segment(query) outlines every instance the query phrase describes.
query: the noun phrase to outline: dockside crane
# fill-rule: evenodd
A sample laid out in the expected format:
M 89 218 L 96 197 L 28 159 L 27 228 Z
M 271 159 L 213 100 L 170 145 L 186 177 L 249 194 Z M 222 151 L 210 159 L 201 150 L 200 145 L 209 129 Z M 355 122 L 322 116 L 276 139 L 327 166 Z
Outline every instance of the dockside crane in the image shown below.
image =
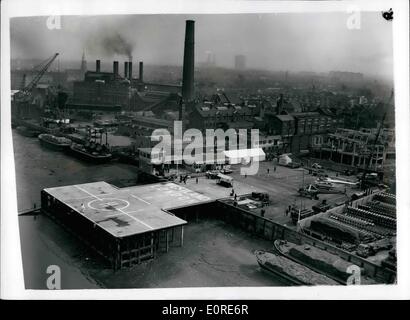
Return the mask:
M 32 80 L 25 86 L 20 90 L 18 94 L 18 98 L 21 99 L 28 98 L 33 90 L 46 72 L 50 66 L 60 53 L 55 53 L 53 56 L 44 61 L 35 68 L 39 70 Z

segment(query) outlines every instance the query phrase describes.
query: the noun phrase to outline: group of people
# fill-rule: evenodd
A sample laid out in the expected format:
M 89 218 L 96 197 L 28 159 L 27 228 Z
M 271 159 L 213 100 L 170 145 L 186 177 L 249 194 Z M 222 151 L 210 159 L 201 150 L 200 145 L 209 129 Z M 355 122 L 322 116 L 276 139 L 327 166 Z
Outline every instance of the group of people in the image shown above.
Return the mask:
M 186 184 L 188 177 L 188 175 L 180 175 L 180 179 L 179 181 L 180 183 L 184 182 L 182 183 Z M 196 183 L 197 185 L 199 181 L 198 177 L 197 176 L 195 179 Z
M 180 175 L 180 181 L 178 182 L 182 183 L 182 181 L 185 185 L 188 178 L 188 175 Z
M 285 212 L 285 216 L 291 215 L 290 214 L 292 210 L 292 206 L 290 205 L 286 208 Z

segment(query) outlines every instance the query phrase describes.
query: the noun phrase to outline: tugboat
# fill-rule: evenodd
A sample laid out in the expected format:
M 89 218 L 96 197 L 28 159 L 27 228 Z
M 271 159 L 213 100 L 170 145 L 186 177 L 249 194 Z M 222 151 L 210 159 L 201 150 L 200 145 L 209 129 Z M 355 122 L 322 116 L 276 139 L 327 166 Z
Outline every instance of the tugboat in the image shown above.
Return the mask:
M 88 135 L 87 133 L 88 138 L 85 143 L 72 143 L 69 150 L 71 154 L 80 159 L 96 164 L 109 162 L 113 158 L 108 147 L 107 136 L 107 131 L 103 129 L 87 127 Z M 105 144 L 103 144 L 103 134 L 105 134 Z
M 38 137 L 40 141 L 41 144 L 51 149 L 60 151 L 67 150 L 70 146 L 72 142 L 70 139 L 64 137 L 60 137 L 50 134 L 40 134 Z
M 88 141 L 84 144 L 72 143 L 69 150 L 71 154 L 80 159 L 83 160 L 94 163 L 105 163 L 111 161 L 112 155 L 106 146 L 93 142 Z
M 288 282 L 292 285 L 338 285 L 339 283 L 330 278 L 319 273 L 315 272 L 310 269 L 287 258 L 276 254 L 264 251 L 256 251 L 255 253 L 258 264 L 264 269 L 278 276 Z

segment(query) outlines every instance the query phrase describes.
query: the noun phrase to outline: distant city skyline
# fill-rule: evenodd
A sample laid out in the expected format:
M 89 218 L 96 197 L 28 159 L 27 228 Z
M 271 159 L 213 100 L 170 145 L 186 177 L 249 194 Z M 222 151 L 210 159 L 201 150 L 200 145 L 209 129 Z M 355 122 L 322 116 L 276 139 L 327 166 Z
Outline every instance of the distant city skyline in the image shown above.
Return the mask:
M 80 61 L 84 50 L 88 64 L 88 69 L 92 68 L 92 61 L 98 58 L 109 63 L 113 60 L 126 61 L 129 55 L 136 61 L 143 60 L 146 64 L 159 65 L 182 65 L 185 20 L 192 19 L 196 21 L 196 65 L 206 62 L 210 52 L 218 57 L 216 65 L 221 67 L 234 68 L 236 55 L 245 55 L 247 68 L 271 71 L 287 71 L 291 72 L 310 71 L 320 73 L 332 71 L 358 72 L 392 81 L 393 75 L 392 24 L 381 18 L 379 12 L 361 14 L 361 28 L 357 30 L 349 30 L 346 25 L 348 15 L 344 13 L 262 14 L 220 15 L 139 15 L 117 16 L 66 16 L 61 19 L 62 26 L 61 30 L 47 30 L 45 17 L 15 18 L 11 20 L 11 57 L 23 59 L 45 59 L 55 52 L 59 52 L 61 61 Z

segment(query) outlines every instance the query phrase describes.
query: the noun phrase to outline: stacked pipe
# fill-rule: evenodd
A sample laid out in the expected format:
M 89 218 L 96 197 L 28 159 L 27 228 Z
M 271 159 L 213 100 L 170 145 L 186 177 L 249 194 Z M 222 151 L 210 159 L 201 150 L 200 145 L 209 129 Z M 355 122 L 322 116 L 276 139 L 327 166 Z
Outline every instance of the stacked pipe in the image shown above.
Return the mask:
M 396 228 L 396 219 L 392 217 L 390 217 L 365 210 L 351 207 L 348 207 L 347 213 L 352 215 L 361 217 L 369 219 L 374 223 L 388 228 Z

